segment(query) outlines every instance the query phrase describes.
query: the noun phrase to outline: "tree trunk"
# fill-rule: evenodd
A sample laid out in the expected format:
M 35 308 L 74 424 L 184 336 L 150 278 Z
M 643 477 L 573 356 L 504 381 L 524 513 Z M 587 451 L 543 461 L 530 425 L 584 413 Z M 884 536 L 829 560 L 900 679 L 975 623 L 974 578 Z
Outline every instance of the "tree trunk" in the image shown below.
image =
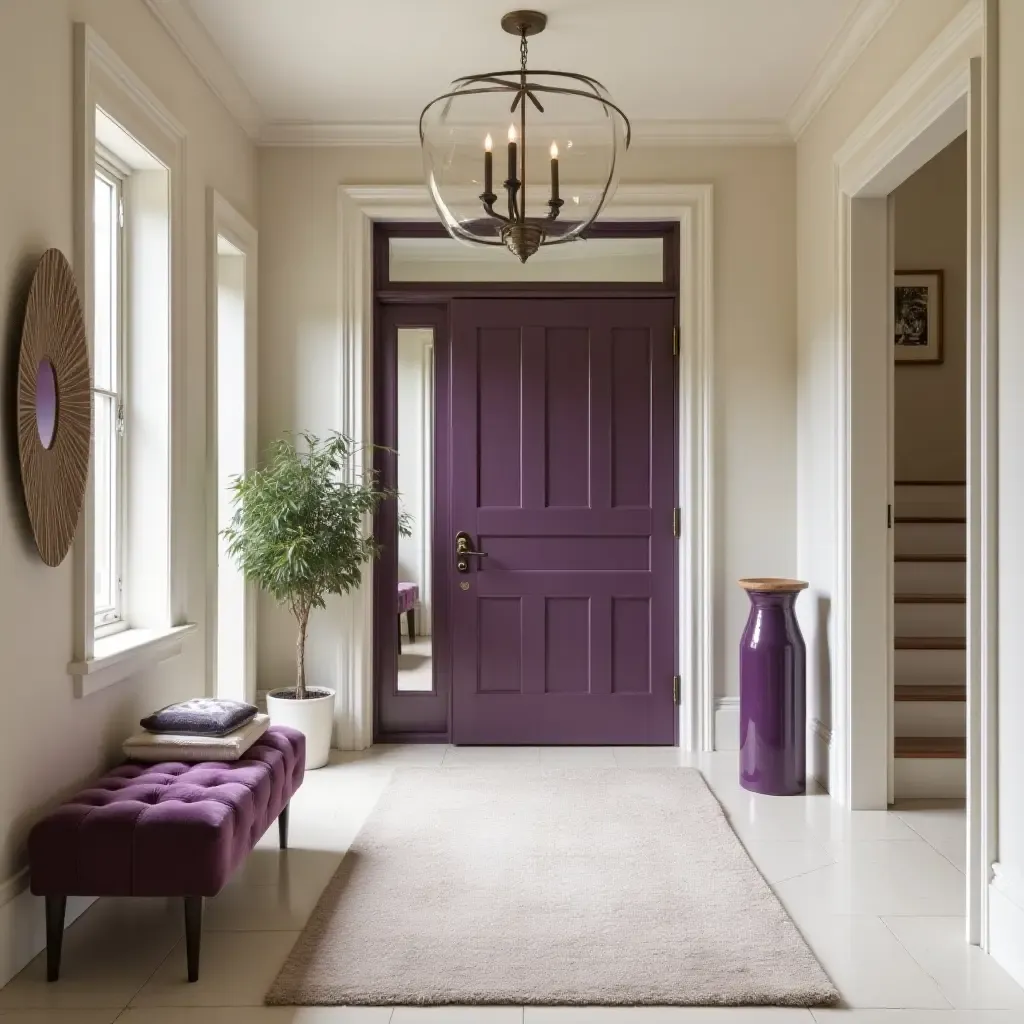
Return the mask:
M 299 629 L 296 645 L 297 661 L 296 700 L 306 700 L 305 669 L 305 649 L 309 612 L 309 608 L 303 608 L 297 614 Z

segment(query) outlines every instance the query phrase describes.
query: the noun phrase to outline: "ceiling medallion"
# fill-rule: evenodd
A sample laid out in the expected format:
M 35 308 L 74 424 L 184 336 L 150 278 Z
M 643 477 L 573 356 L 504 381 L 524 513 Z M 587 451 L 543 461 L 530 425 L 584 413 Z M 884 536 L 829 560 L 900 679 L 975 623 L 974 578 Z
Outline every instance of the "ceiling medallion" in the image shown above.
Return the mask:
M 630 121 L 599 82 L 584 75 L 554 71 L 535 71 L 527 68 L 528 37 L 544 31 L 548 17 L 537 11 L 513 11 L 501 18 L 502 29 L 520 37 L 521 65 L 518 71 L 496 71 L 454 79 L 450 90 L 428 103 L 420 116 L 420 135 L 428 190 L 451 236 L 469 243 L 507 246 L 523 263 L 542 246 L 579 239 L 615 191 L 622 157 L 630 142 Z M 492 138 L 504 136 L 507 124 L 507 168 L 500 195 L 494 189 Z

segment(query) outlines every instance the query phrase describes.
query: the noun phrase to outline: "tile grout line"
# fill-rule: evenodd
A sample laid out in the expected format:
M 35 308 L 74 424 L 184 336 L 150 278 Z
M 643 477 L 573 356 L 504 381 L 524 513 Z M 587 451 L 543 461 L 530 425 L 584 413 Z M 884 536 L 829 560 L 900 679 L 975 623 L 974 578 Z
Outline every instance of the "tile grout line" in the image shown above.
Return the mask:
M 877 915 L 882 924 L 900 946 L 908 955 L 911 959 L 935 985 L 943 999 L 948 1003 L 951 1010 L 958 1009 L 947 995 L 938 979 L 934 977 L 928 969 L 913 954 L 889 925 L 885 917 L 881 915 Z M 891 916 L 901 916 L 899 915 L 888 915 Z
M 141 992 L 155 977 L 162 967 L 169 959 L 182 942 L 184 938 L 184 928 L 179 933 L 171 947 L 163 958 L 159 962 L 155 968 L 142 984 L 129 998 L 123 1008 L 115 1019 L 115 1022 L 130 1009 L 133 1001 Z
M 839 862 L 834 859 L 828 864 L 819 866 L 779 880 L 769 883 L 774 892 L 774 890 L 776 885 L 780 885 L 806 876 L 825 869 L 835 867 Z M 757 866 L 756 860 L 751 856 L 753 863 Z M 826 849 L 826 854 L 829 854 Z M 750 856 L 749 851 L 747 856 Z
M 957 870 L 961 875 L 965 874 L 948 856 L 933 843 L 921 832 L 917 829 L 898 812 L 893 812 L 899 820 L 935 852 Z
M 818 847 L 830 860 L 828 864 L 818 866 L 785 878 L 769 881 L 762 870 L 755 857 L 747 846 L 739 832 L 734 828 L 727 812 L 725 812 L 726 819 L 740 843 L 745 853 L 780 902 L 782 904 L 782 899 L 776 888 L 778 885 L 804 877 L 817 871 L 836 866 L 838 862 L 830 851 L 820 842 L 816 839 L 810 840 L 802 840 L 798 842 L 809 842 Z M 786 912 L 792 919 L 792 915 L 787 909 Z M 783 909 L 786 909 L 783 903 Z

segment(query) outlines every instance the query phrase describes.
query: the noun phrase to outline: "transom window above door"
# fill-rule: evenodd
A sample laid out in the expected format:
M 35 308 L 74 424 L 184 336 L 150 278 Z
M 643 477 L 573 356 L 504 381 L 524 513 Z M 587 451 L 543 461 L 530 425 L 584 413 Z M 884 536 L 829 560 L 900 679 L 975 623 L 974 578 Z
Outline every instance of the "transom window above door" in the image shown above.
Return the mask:
M 587 238 L 541 248 L 526 264 L 510 260 L 502 247 L 473 246 L 459 242 L 430 225 L 377 224 L 376 266 L 377 290 L 414 291 L 420 286 L 448 283 L 458 290 L 478 291 L 495 285 L 501 290 L 547 286 L 568 286 L 590 291 L 618 284 L 633 290 L 676 290 L 675 254 L 678 250 L 678 231 L 672 226 L 659 223 L 638 226 L 612 223 L 595 225 Z

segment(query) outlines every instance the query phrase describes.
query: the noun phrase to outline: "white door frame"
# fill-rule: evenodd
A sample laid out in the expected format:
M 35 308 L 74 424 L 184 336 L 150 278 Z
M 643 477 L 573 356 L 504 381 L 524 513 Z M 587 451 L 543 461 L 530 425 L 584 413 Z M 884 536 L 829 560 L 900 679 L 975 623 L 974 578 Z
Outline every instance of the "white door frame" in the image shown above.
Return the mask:
M 680 746 L 689 750 L 711 750 L 714 743 L 714 614 L 713 317 L 712 186 L 704 184 L 620 185 L 606 216 L 612 219 L 674 221 L 680 225 L 680 246 L 679 469 L 679 503 L 683 514 L 678 568 L 679 667 L 682 683 L 679 729 Z M 404 185 L 341 185 L 338 194 L 338 330 L 341 352 L 340 431 L 359 440 L 372 437 L 372 354 L 373 269 L 372 224 L 378 221 L 437 220 L 437 214 L 423 183 Z M 335 745 L 343 749 L 363 750 L 373 741 L 372 566 L 359 591 L 343 599 L 331 642 L 338 670 Z
M 224 237 L 245 256 L 245 470 L 254 468 L 257 460 L 258 334 L 258 232 L 217 190 L 209 188 L 207 198 L 207 358 L 206 549 L 206 669 L 209 695 L 216 695 L 218 616 L 218 491 L 219 487 L 218 454 L 218 236 Z M 245 698 L 253 703 L 256 699 L 256 632 L 257 596 L 254 586 L 246 586 L 245 628 Z
M 830 769 L 833 796 L 854 809 L 887 807 L 891 745 L 891 544 L 885 511 L 890 499 L 891 260 L 887 195 L 962 132 L 969 129 L 968 474 L 968 804 L 969 848 L 967 915 L 969 940 L 987 947 L 987 888 L 995 851 L 993 826 L 996 794 L 993 713 L 995 702 L 995 463 L 993 291 L 995 137 L 990 128 L 993 97 L 982 77 L 991 52 L 987 29 L 994 0 L 971 0 L 888 93 L 835 156 L 835 220 L 837 309 L 837 505 L 838 543 L 834 718 L 835 724 Z

